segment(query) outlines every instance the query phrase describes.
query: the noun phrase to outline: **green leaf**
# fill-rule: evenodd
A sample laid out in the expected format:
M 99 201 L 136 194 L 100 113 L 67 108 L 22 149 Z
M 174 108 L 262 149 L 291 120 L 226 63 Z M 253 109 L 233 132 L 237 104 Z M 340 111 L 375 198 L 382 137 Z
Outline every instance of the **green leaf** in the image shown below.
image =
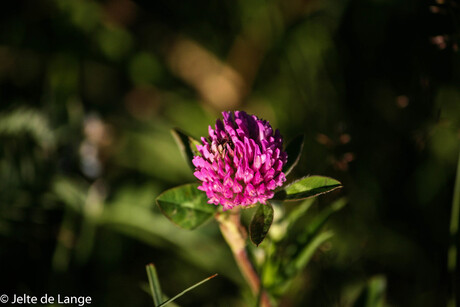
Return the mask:
M 18 137 L 22 135 L 28 135 L 38 144 L 44 149 L 51 149 L 55 147 L 57 141 L 55 132 L 51 130 L 48 118 L 40 111 L 33 109 L 20 107 L 7 113 L 0 113 L 0 135 L 4 135 L 14 137 Z
M 382 307 L 386 306 L 385 301 L 386 283 L 387 285 L 386 277 L 382 275 L 376 275 L 367 281 L 367 285 L 359 296 L 354 303 L 352 307 Z
M 368 295 L 366 303 L 366 307 L 384 307 L 385 305 L 386 280 L 387 279 L 383 276 L 375 276 L 369 281 L 368 288 Z
M 188 135 L 182 131 L 177 128 L 175 128 L 170 131 L 179 147 L 184 158 L 188 164 L 191 168 L 192 170 L 196 169 L 192 162 L 193 158 L 193 156 L 200 154 L 199 153 L 196 148 L 196 145 L 200 145 L 200 142 L 194 138 Z
M 315 199 L 314 198 L 311 198 L 304 200 L 301 204 L 297 206 L 286 216 L 285 220 L 288 228 L 288 232 L 300 218 L 305 215 L 308 210 L 312 205 L 315 201 Z
M 287 276 L 290 278 L 302 270 L 309 262 L 315 251 L 326 241 L 334 235 L 330 231 L 320 232 L 323 227 L 331 215 L 343 208 L 347 201 L 345 197 L 337 200 L 331 205 L 320 212 L 308 225 L 305 232 L 300 234 L 296 240 L 296 244 L 295 253 L 290 256 L 287 262 L 285 271 Z M 308 209 L 312 202 L 304 202 L 303 205 Z
M 89 187 L 85 182 L 71 178 L 57 176 L 52 183 L 52 190 L 54 194 L 59 199 L 67 206 L 77 213 L 84 214 L 84 208 L 86 200 Z
M 290 184 L 283 189 L 276 193 L 273 199 L 278 200 L 285 200 L 292 201 L 304 199 L 317 196 L 323 194 L 327 193 L 342 187 L 341 183 L 334 179 L 328 177 L 320 176 L 311 176 L 305 177 Z
M 291 261 L 289 263 L 286 269 L 287 275 L 292 277 L 298 273 L 306 267 L 314 253 L 321 245 L 333 236 L 333 233 L 330 231 L 326 231 L 316 236 L 316 237 L 303 247 L 299 254 Z
M 175 224 L 183 228 L 191 230 L 194 229 L 202 224 L 212 217 L 218 208 L 217 206 L 207 203 L 208 198 L 205 193 L 197 189 L 198 184 L 187 184 L 167 190 L 157 197 L 156 201 L 163 214 Z
M 304 135 L 302 134 L 297 136 L 292 140 L 290 141 L 286 147 L 286 150 L 288 157 L 287 163 L 284 165 L 283 170 L 286 176 L 288 175 L 297 164 L 299 162 L 303 147 L 304 143 Z
M 322 228 L 326 223 L 331 216 L 336 212 L 340 210 L 345 206 L 347 202 L 347 198 L 340 198 L 319 213 L 309 224 L 307 228 L 306 235 L 310 238 L 315 236 Z
M 148 277 L 150 288 L 151 293 L 153 298 L 154 306 L 159 306 L 163 300 L 162 295 L 161 288 L 157 274 L 155 267 L 152 262 L 151 264 L 146 265 L 146 269 Z
M 252 219 L 249 227 L 250 237 L 251 241 L 257 246 L 263 241 L 267 234 L 273 221 L 273 208 L 270 203 L 265 204 L 267 205 L 259 204 L 257 209 Z
M 188 292 L 204 283 L 217 276 L 219 274 L 215 274 L 211 276 L 210 276 L 199 282 L 195 284 L 181 292 L 177 295 L 170 299 L 160 304 L 158 307 L 161 307 L 166 305 L 172 302 L 181 296 Z

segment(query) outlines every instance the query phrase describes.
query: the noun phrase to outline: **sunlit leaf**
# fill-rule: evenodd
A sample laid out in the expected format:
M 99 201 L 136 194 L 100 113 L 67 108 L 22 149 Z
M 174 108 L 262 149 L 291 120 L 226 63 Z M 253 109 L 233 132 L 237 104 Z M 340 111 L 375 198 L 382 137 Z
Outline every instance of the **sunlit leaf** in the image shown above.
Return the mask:
M 287 146 L 286 145 L 286 150 L 288 157 L 287 163 L 284 165 L 283 170 L 286 176 L 288 175 L 297 164 L 299 162 L 304 143 L 304 135 L 302 134 L 303 135 L 299 135 L 289 142 Z
M 274 197 L 275 200 L 299 200 L 320 195 L 337 189 L 342 187 L 341 183 L 334 179 L 328 177 L 320 176 L 308 176 L 294 182 L 285 187 L 284 189 L 276 193 Z
M 188 184 L 180 186 L 168 190 L 159 195 L 156 200 L 163 214 L 167 217 L 174 223 L 179 226 L 186 229 L 193 229 L 201 225 L 214 215 L 218 207 L 207 203 L 207 197 L 205 193 L 197 189 L 198 184 Z
M 191 168 L 192 170 L 196 169 L 192 162 L 193 158 L 194 155 L 198 155 L 198 152 L 195 146 L 200 144 L 200 142 L 194 138 L 188 135 L 182 131 L 176 128 L 171 130 L 171 132 L 179 147 L 184 158 L 188 164 Z
M 257 209 L 252 219 L 249 227 L 250 237 L 251 241 L 257 246 L 263 241 L 267 234 L 273 221 L 273 207 L 269 203 L 265 205 L 259 204 Z

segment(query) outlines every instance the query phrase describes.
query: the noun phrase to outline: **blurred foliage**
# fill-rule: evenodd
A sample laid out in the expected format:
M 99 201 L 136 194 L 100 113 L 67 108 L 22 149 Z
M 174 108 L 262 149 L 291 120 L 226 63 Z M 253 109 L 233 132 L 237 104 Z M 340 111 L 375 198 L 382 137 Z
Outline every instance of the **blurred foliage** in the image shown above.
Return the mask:
M 332 176 L 343 183 L 348 205 L 326 220 L 322 237 L 333 231 L 334 237 L 313 253 L 306 253 L 310 261 L 293 280 L 285 306 L 443 306 L 448 300 L 449 286 L 447 264 L 450 213 L 460 137 L 459 10 L 458 1 L 324 0 L 177 1 L 115 0 L 89 1 L 29 0 L 11 2 L 0 13 L 0 259 L 2 276 L 0 287 L 5 293 L 91 295 L 95 306 L 151 306 L 152 302 L 146 291 L 145 263 L 155 262 L 164 293 L 174 293 L 217 271 L 219 277 L 176 301 L 183 306 L 241 306 L 240 290 L 245 285 L 213 221 L 189 233 L 170 224 L 152 203 L 164 189 L 195 181 L 168 131 L 177 126 L 199 138 L 222 110 L 243 109 L 269 120 L 289 140 L 305 132 L 305 149 L 292 179 L 308 173 Z M 296 222 L 292 233 L 308 232 L 329 207 L 324 205 L 338 195 L 323 197 L 308 209 L 304 204 L 288 203 L 284 209 Z

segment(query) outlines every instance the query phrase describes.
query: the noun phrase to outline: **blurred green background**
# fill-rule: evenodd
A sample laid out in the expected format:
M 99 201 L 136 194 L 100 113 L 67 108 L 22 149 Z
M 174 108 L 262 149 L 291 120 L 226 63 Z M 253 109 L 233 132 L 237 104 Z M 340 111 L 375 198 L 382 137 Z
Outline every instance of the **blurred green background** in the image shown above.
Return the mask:
M 165 294 L 171 295 L 216 272 L 219 276 L 178 300 L 184 306 L 243 306 L 240 288 L 245 285 L 214 221 L 193 232 L 179 229 L 162 216 L 154 205 L 154 198 L 165 189 L 195 180 L 168 131 L 177 126 L 195 136 L 202 136 L 223 110 L 241 109 L 270 121 L 288 140 L 303 132 L 307 136 L 304 152 L 294 175 L 319 174 L 341 179 L 345 188 L 335 196 L 346 196 L 349 204 L 327 223 L 336 234 L 330 243 L 319 251 L 297 283 L 284 306 L 349 306 L 366 283 L 377 275 L 386 283 L 386 303 L 391 306 L 445 306 L 449 291 L 447 263 L 450 215 L 460 139 L 459 6 L 457 1 L 335 0 L 241 0 L 237 1 L 119 0 L 93 1 L 89 0 L 10 1 L 0 14 L 0 290 L 6 294 L 91 295 L 95 306 L 153 306 L 147 290 L 146 263 L 155 262 Z M 326 198 L 313 209 L 319 211 Z

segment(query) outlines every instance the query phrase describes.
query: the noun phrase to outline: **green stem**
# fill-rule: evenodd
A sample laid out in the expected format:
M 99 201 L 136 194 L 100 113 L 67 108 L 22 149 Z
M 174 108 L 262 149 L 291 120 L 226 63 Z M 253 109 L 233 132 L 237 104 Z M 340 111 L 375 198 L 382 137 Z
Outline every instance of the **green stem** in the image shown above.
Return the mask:
M 457 170 L 454 189 L 451 217 L 450 230 L 451 241 L 448 253 L 448 269 L 450 277 L 451 283 L 451 294 L 448 303 L 448 307 L 453 307 L 457 306 L 458 297 L 459 297 L 458 279 L 457 275 L 458 267 L 457 268 L 458 260 L 458 248 L 460 245 L 460 239 L 458 231 L 459 226 L 460 210 L 460 152 L 457 166 Z
M 250 287 L 254 296 L 258 296 L 261 289 L 261 284 L 260 279 L 253 267 L 248 257 L 246 249 L 246 241 L 247 235 L 246 231 L 240 222 L 240 212 L 237 208 L 225 213 L 218 213 L 216 216 L 222 234 L 231 249 L 236 262 L 243 276 L 246 280 Z M 269 298 L 266 292 L 264 290 L 261 294 L 261 306 L 266 307 L 270 307 L 271 305 Z

